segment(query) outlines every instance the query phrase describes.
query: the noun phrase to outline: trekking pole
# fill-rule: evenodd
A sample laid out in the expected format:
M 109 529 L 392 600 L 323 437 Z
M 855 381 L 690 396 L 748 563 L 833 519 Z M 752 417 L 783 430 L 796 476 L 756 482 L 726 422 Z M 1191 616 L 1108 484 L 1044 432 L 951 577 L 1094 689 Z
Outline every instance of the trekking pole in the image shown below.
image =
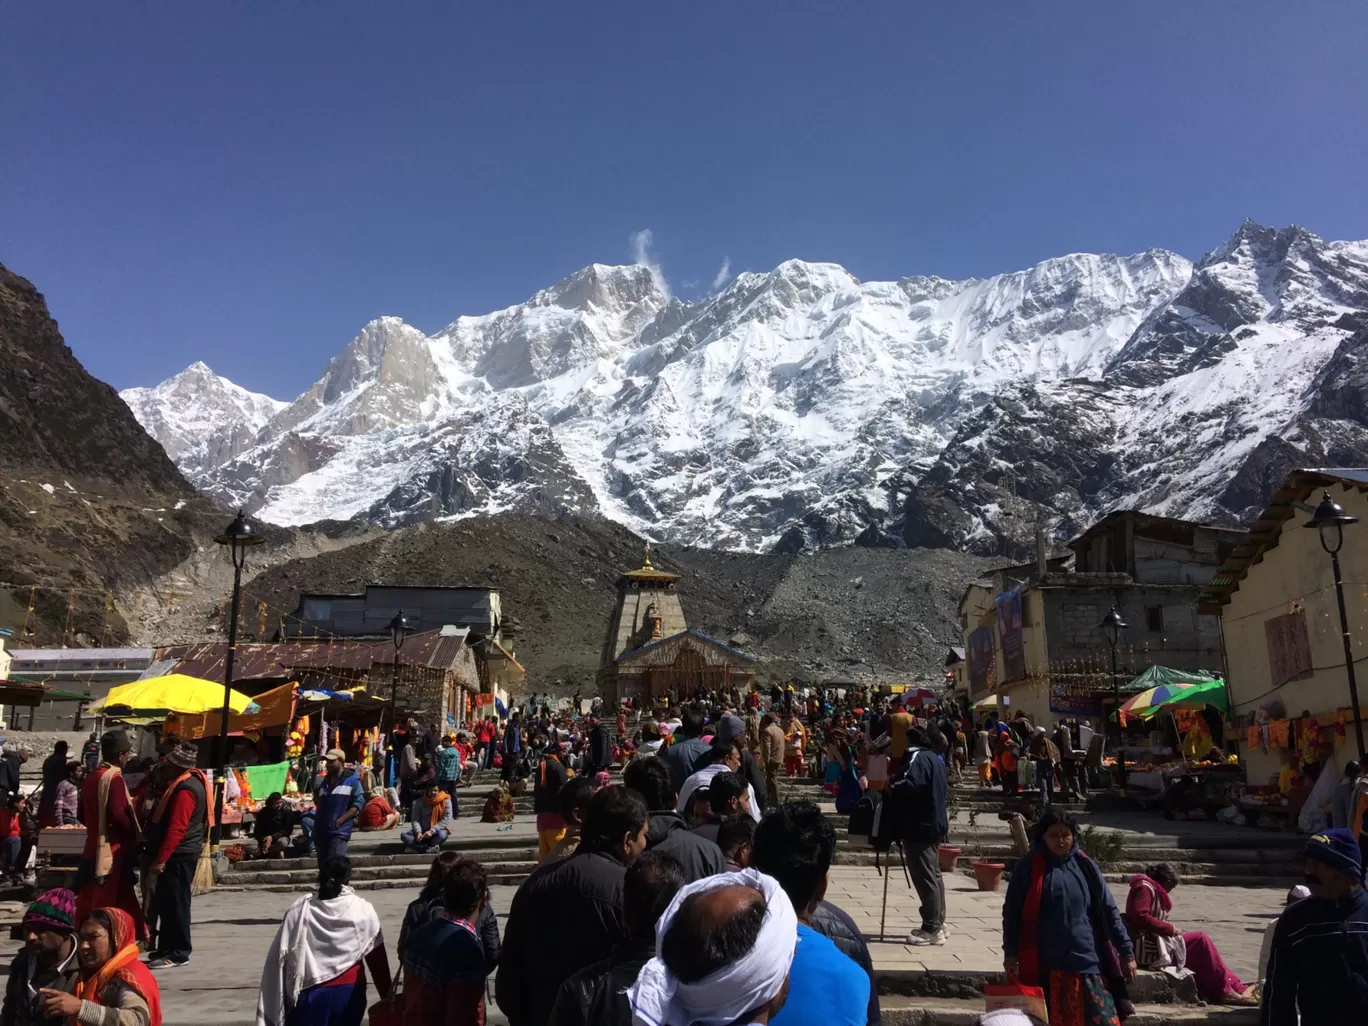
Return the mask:
M 883 890 L 880 925 L 880 942 L 884 942 L 885 938 L 885 929 L 889 873 L 886 866 L 882 872 L 883 880 Z M 878 864 L 876 860 L 876 868 Z

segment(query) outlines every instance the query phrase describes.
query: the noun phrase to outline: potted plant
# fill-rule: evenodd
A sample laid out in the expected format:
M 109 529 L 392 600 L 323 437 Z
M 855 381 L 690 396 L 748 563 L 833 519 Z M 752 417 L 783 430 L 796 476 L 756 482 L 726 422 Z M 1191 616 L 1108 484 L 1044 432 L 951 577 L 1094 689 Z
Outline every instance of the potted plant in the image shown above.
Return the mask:
M 969 823 L 976 858 L 971 863 L 978 888 L 982 891 L 998 891 L 1002 876 L 1005 870 L 1005 863 L 984 860 L 981 841 L 977 826 L 978 810 L 970 810 Z

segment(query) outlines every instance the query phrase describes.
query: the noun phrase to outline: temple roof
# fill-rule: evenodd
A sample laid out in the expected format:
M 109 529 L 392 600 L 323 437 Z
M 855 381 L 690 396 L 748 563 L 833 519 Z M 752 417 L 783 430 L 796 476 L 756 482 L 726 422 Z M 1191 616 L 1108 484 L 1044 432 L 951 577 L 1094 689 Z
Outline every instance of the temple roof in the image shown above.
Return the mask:
M 670 582 L 679 580 L 679 575 L 669 573 L 664 571 L 658 570 L 652 565 L 650 555 L 650 544 L 648 540 L 645 544 L 642 567 L 624 573 L 621 578 L 632 580 L 652 580 Z

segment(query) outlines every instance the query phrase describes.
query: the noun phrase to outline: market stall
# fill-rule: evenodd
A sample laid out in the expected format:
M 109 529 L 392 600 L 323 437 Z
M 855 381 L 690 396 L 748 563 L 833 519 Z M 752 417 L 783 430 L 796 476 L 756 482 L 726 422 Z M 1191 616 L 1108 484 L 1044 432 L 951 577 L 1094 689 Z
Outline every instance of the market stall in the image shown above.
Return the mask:
M 1120 705 L 1119 719 L 1127 735 L 1123 749 L 1127 761 L 1126 786 L 1136 792 L 1162 798 L 1166 813 L 1183 818 L 1197 813 L 1211 819 L 1219 809 L 1229 807 L 1240 789 L 1240 770 L 1234 757 L 1227 757 L 1214 739 L 1223 736 L 1223 721 L 1228 709 L 1225 685 L 1219 678 L 1153 666 L 1136 678 L 1136 684 L 1149 685 Z M 1115 766 L 1115 760 L 1107 760 L 1109 773 Z

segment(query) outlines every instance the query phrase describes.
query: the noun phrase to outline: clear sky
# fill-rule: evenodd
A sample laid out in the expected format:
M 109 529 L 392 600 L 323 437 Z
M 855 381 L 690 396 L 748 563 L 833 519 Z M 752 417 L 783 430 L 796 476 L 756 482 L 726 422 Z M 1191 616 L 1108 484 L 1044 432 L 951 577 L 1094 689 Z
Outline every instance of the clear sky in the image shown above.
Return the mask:
M 631 262 L 633 234 L 647 228 L 668 281 L 685 298 L 707 292 L 721 268 L 767 270 L 788 257 L 841 262 L 860 278 L 990 275 L 1072 251 L 1175 250 L 1195 258 L 1227 238 L 1247 216 L 1268 224 L 1300 223 L 1326 238 L 1368 238 L 1368 5 L 1360 2 L 857 2 L 851 0 L 363 2 L 47 3 L 6 4 L 0 42 L 0 260 L 43 290 L 68 342 L 92 372 L 118 387 L 155 383 L 199 358 L 243 385 L 292 399 L 371 317 L 393 313 L 430 332 L 460 315 L 510 306 L 589 262 Z

